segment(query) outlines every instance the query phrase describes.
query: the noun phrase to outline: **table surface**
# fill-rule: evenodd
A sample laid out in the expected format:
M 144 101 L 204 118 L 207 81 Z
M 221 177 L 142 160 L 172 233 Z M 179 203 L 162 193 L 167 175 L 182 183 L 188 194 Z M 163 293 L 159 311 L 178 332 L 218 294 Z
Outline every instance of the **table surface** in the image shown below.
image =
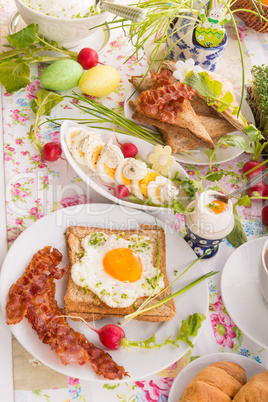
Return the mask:
M 1 326 L 0 339 L 1 351 L 0 368 L 1 399 L 12 402 L 13 395 L 16 402 L 35 401 L 65 402 L 75 400 L 82 401 L 101 402 L 167 401 L 170 388 L 175 377 L 193 358 L 217 352 L 232 353 L 243 355 L 258 362 L 268 369 L 268 352 L 242 334 L 238 335 L 237 327 L 224 308 L 220 292 L 220 276 L 214 276 L 208 280 L 209 296 L 209 313 L 202 333 L 198 339 L 194 348 L 170 367 L 154 375 L 135 382 L 125 382 L 113 385 L 88 382 L 66 376 L 49 369 L 23 349 L 15 338 L 11 339 L 10 331 L 5 324 L 3 316 L 0 316 Z M 31 69 L 31 82 L 28 87 L 11 95 L 5 93 L 2 87 L 0 124 L 3 132 L 0 142 L 1 161 L 0 178 L 0 238 L 1 244 L 0 264 L 8 248 L 21 232 L 48 213 L 68 206 L 91 202 L 106 202 L 108 201 L 87 187 L 70 167 L 66 170 L 66 162 L 62 160 L 52 163 L 43 161 L 28 137 L 29 128 L 35 118 L 29 106 L 29 101 L 34 98 L 40 87 L 39 77 L 45 66 L 39 65 Z M 120 73 L 121 81 L 117 90 L 111 95 L 101 99 L 104 104 L 112 108 L 122 108 L 130 86 L 127 79 L 132 75 L 138 75 L 144 73 L 148 64 L 146 55 L 138 61 L 134 56 L 124 65 L 123 61 L 134 51 L 121 30 L 115 30 L 106 49 L 101 53 L 100 61 L 106 64 L 115 66 Z M 243 22 L 238 21 L 238 28 L 245 60 L 246 80 L 250 80 L 250 72 L 253 65 L 267 63 L 268 57 L 268 36 L 246 28 Z M 237 90 L 241 90 L 241 73 L 237 43 L 233 27 L 228 26 L 228 45 L 217 71 L 233 81 Z M 249 240 L 257 237 L 266 235 L 267 231 L 260 221 L 261 205 L 248 208 L 240 207 L 239 211 Z M 212 269 L 221 271 L 227 259 L 235 249 L 225 240 L 222 244 L 216 257 L 202 263 L 206 272 Z M 11 1 L 5 0 L 0 3 L 1 45 L 5 44 L 8 31 L 8 22 L 16 7 Z M 158 212 L 157 217 L 168 222 L 181 236 L 185 233 L 183 216 L 179 215 L 172 216 Z M 53 116 L 58 117 L 79 116 L 71 102 L 64 101 L 53 110 Z M 59 141 L 59 132 L 52 124 L 44 124 L 41 135 L 44 141 Z M 221 164 L 221 168 L 239 172 L 244 162 L 250 158 L 243 154 L 234 160 Z M 208 167 L 186 164 L 182 165 L 191 177 L 195 177 L 196 172 L 206 173 Z M 220 183 L 228 190 L 233 190 L 239 182 L 230 177 L 225 177 Z M 225 330 L 219 332 L 218 327 Z

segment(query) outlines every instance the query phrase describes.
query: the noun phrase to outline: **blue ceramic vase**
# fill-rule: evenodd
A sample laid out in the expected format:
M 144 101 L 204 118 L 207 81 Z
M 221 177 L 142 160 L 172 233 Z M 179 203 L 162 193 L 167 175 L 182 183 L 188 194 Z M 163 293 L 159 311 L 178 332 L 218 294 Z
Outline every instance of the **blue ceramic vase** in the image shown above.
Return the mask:
M 199 65 L 202 69 L 213 72 L 216 68 L 219 61 L 227 45 L 228 41 L 227 33 L 225 32 L 224 38 L 221 44 L 215 47 L 203 47 L 197 43 L 195 38 L 193 24 L 189 23 L 189 19 L 180 17 L 171 23 L 167 31 L 166 49 L 167 55 L 167 59 L 176 61 L 180 60 L 184 61 L 190 58 L 194 60 L 196 65 Z

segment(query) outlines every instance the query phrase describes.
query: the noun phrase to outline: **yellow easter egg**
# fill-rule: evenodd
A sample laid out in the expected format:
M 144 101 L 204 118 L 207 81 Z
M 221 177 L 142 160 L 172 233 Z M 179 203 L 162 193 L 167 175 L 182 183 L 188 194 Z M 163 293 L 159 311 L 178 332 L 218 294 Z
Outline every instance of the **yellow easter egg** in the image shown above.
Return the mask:
M 103 65 L 99 65 L 90 69 L 84 73 L 79 82 L 79 87 L 85 94 L 97 97 L 102 97 L 107 95 L 113 92 L 118 86 L 120 81 L 120 77 L 117 70 L 110 66 Z

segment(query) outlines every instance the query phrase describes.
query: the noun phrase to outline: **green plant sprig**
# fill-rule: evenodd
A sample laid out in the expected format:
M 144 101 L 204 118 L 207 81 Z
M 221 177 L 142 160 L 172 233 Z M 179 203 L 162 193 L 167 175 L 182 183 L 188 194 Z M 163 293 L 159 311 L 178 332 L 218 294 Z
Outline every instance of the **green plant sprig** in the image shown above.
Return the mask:
M 14 49 L 3 52 L 0 55 L 0 81 L 8 93 L 16 91 L 27 86 L 30 82 L 30 66 L 39 62 L 49 62 L 59 60 L 66 58 L 74 60 L 77 60 L 78 53 L 59 46 L 55 41 L 49 41 L 39 34 L 39 27 L 35 24 L 30 24 L 25 28 L 14 34 L 7 36 L 9 43 Z M 42 51 L 56 51 L 65 55 L 67 57 L 51 56 L 43 56 L 39 54 Z
M 204 280 L 218 273 L 218 271 L 211 271 L 208 273 L 203 275 L 177 291 L 171 295 L 170 295 L 156 303 L 139 311 L 137 311 L 128 315 L 124 317 L 127 321 L 134 318 L 139 315 L 152 310 L 155 308 L 159 307 L 164 304 L 172 300 L 176 297 L 182 294 L 188 290 L 195 286 Z
M 160 344 L 156 343 L 156 338 L 154 333 L 148 340 L 138 341 L 134 341 L 124 338 L 121 340 L 121 344 L 126 350 L 130 351 L 130 347 L 134 347 L 146 349 L 159 348 L 163 346 L 170 345 L 177 347 L 179 347 L 179 341 L 183 341 L 187 343 L 191 347 L 195 347 L 189 337 L 193 337 L 197 335 L 198 331 L 200 328 L 202 323 L 206 318 L 205 314 L 199 313 L 195 313 L 191 315 L 190 314 L 187 320 L 182 320 L 181 327 L 177 336 L 172 340 L 170 335 L 165 341 Z
M 125 134 L 137 137 L 147 141 L 154 145 L 159 144 L 164 145 L 163 139 L 160 134 L 152 130 L 147 129 L 140 126 L 118 113 L 114 110 L 107 107 L 101 104 L 94 100 L 92 100 L 85 96 L 73 92 L 72 96 L 68 95 L 64 97 L 74 99 L 80 102 L 77 104 L 72 104 L 86 114 L 90 114 L 91 116 L 95 117 L 97 123 L 101 121 L 105 123 L 110 123 L 122 127 L 129 131 L 124 131 Z M 83 123 L 82 119 L 77 119 L 77 121 Z M 104 127 L 101 128 L 111 130 L 111 128 Z M 80 101 L 85 103 L 85 105 L 81 105 Z

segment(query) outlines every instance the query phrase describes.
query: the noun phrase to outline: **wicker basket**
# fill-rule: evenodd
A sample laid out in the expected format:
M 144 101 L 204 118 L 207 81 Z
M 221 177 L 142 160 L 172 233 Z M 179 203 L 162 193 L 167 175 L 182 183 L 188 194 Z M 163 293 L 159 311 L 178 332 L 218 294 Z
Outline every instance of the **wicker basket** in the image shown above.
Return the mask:
M 268 31 L 268 23 L 267 23 L 260 19 L 260 17 L 249 12 L 245 11 L 240 11 L 242 12 L 235 12 L 235 13 L 238 17 L 244 21 L 246 26 L 255 30 L 262 33 L 267 33 Z M 234 11 L 238 9 L 246 9 L 256 11 L 253 4 L 252 4 L 251 0 L 237 0 L 231 7 L 232 11 Z M 268 6 L 262 3 L 262 7 L 264 14 L 260 12 L 264 17 L 268 19 Z M 254 0 L 255 3 L 259 10 L 259 6 L 258 1 Z

